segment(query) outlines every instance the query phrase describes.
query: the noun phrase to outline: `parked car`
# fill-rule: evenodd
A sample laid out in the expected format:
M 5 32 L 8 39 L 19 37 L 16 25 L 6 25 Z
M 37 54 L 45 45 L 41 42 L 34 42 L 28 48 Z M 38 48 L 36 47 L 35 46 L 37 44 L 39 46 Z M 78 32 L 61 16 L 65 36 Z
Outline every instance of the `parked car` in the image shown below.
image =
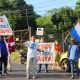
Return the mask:
M 70 71 L 71 67 L 70 65 L 70 61 L 67 56 L 68 52 L 66 52 L 61 55 L 60 65 L 61 67 L 65 72 Z M 78 65 L 80 69 L 80 60 L 79 58 L 79 62 Z

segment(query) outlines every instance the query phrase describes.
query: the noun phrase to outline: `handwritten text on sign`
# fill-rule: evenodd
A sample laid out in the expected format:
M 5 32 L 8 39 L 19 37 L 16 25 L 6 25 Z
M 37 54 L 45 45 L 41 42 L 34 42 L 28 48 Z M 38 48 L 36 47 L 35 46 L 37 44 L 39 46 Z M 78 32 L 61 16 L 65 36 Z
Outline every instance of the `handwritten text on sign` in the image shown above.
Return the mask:
M 0 17 L 0 35 L 12 35 L 12 30 L 8 21 L 5 15 L 1 16 Z
M 54 57 L 56 56 L 53 56 L 54 52 L 54 43 L 40 43 L 39 46 L 40 50 L 41 49 L 45 51 L 40 53 L 39 54 L 37 58 L 38 60 L 38 64 L 43 64 L 47 63 L 48 64 L 52 64 L 54 61 Z

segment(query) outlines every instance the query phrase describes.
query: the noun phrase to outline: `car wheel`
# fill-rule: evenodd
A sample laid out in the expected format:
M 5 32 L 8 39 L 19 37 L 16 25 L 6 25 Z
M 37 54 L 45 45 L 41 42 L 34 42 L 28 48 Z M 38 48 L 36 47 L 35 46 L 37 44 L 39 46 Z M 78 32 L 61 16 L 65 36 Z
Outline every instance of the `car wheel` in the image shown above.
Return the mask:
M 68 59 L 64 59 L 63 61 L 62 59 L 61 65 L 62 69 L 66 72 L 69 72 L 71 68 L 70 65 L 70 61 Z

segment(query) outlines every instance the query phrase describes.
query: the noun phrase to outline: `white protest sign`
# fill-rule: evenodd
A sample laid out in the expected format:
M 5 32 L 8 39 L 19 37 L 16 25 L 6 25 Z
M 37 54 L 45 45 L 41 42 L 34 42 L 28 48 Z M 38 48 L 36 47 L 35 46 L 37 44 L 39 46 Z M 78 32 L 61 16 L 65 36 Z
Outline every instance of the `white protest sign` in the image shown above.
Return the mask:
M 37 35 L 43 35 L 43 30 L 45 29 L 41 28 L 37 28 Z
M 12 30 L 6 16 L 4 15 L 2 16 L 0 16 L 0 35 L 12 35 Z
M 45 51 L 42 53 L 39 52 L 38 56 L 37 57 L 38 64 L 47 64 L 45 63 L 50 64 L 56 63 L 55 62 L 55 58 L 54 47 L 54 43 L 39 43 L 39 47 L 42 51 L 43 50 Z

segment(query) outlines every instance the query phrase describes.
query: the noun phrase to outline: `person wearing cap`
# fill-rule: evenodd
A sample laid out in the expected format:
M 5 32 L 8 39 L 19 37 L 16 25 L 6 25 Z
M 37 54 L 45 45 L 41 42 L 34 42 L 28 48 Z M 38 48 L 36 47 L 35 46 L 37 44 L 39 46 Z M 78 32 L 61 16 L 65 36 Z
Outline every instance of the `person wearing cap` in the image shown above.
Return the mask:
M 75 66 L 77 74 L 78 78 L 79 76 L 79 70 L 78 66 L 79 54 L 79 45 L 77 44 L 75 39 L 73 38 L 72 37 L 70 42 L 67 40 L 68 36 L 69 35 L 67 35 L 64 41 L 65 43 L 68 47 L 68 56 L 70 61 L 71 69 L 71 79 L 74 79 L 74 66 Z
M 3 62 L 4 64 L 4 74 L 7 75 L 8 75 L 7 70 L 7 66 L 8 54 L 8 47 L 5 40 L 4 41 L 4 36 L 0 36 L 0 44 L 1 56 L 1 66 Z M 1 72 L 3 70 L 1 69 L 0 69 Z

